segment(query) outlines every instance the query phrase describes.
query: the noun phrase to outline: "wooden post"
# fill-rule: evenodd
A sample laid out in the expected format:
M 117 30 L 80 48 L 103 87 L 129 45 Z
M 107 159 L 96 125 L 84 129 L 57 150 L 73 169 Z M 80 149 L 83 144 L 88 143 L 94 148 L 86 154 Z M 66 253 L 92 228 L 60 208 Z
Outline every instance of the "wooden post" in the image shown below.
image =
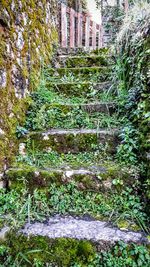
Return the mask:
M 92 45 L 93 49 L 96 49 L 96 22 L 93 21 L 92 32 Z
M 85 29 L 85 47 L 88 48 L 89 47 L 89 43 L 90 29 L 90 18 L 87 14 L 86 16 Z
M 77 40 L 77 45 L 78 47 L 82 47 L 82 14 L 78 13 L 77 20 L 78 18 L 78 26 L 77 35 L 78 33 Z
M 66 10 L 67 12 L 66 4 L 65 6 L 62 2 L 61 5 L 61 34 L 60 32 L 61 36 L 61 46 L 63 47 L 67 47 L 67 19 Z
M 70 47 L 73 48 L 75 47 L 75 12 L 71 7 L 70 9 Z

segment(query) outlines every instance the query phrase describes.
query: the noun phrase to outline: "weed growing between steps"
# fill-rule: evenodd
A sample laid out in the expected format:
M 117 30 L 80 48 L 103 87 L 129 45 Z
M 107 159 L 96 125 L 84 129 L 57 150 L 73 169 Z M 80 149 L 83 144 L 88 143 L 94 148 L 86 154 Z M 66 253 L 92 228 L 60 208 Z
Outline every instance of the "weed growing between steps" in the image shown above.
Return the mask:
M 58 94 L 52 90 L 47 90 L 42 83 L 37 92 L 33 93 L 32 96 L 33 102 L 29 109 L 27 113 L 27 119 L 24 127 L 29 130 L 39 130 L 49 128 L 91 128 L 89 129 L 96 128 L 102 128 L 119 127 L 121 123 L 116 113 L 109 115 L 109 103 L 108 106 L 108 112 L 107 109 L 107 102 L 112 101 L 115 103 L 114 96 L 110 92 L 100 93 L 94 98 L 96 91 L 92 91 L 87 95 L 87 99 L 82 97 L 74 97 L 66 99 L 66 98 Z M 81 103 L 83 104 L 90 100 L 91 97 L 93 102 L 106 102 L 106 109 L 108 114 L 97 112 L 91 113 L 89 109 L 89 112 L 83 110 L 80 105 Z M 76 104 L 77 106 L 70 107 L 66 105 L 71 105 L 71 104 Z
M 30 148 L 27 155 L 22 157 L 23 156 L 19 156 L 18 155 L 17 160 L 15 165 L 21 167 L 25 164 L 41 168 L 47 168 L 48 166 L 52 168 L 62 167 L 69 166 L 73 168 L 84 167 L 96 166 L 101 164 L 107 159 L 111 159 L 111 157 L 107 155 L 105 151 L 105 147 L 97 149 L 97 151 L 94 146 L 93 148 L 94 152 L 86 152 L 75 154 L 69 153 L 65 154 L 61 153 L 61 154 L 54 151 L 42 153 L 41 151 L 35 150 Z
M 8 193 L 6 194 L 5 190 L 1 190 L 0 199 L 1 207 L 0 205 L 1 213 L 1 224 L 11 225 L 13 227 L 17 228 L 22 225 L 27 221 L 30 222 L 35 220 L 40 221 L 47 219 L 51 215 L 56 214 L 60 214 L 64 215 L 69 214 L 82 216 L 87 214 L 99 219 L 113 221 L 115 225 L 121 226 L 125 228 L 136 230 L 141 229 L 145 231 L 148 231 L 146 224 L 147 219 L 145 214 L 143 211 L 143 205 L 138 196 L 135 196 L 135 192 L 131 188 L 127 188 L 121 191 L 119 196 L 117 192 L 103 193 L 97 192 L 94 190 L 80 190 L 73 181 L 65 185 L 57 185 L 54 183 L 48 188 L 42 190 L 38 189 L 32 191 L 32 187 L 27 191 L 26 182 L 24 179 L 24 187 L 18 191 L 13 189 Z
M 75 73 L 72 73 L 73 69 L 73 67 L 71 70 L 66 72 L 63 69 L 62 72 L 63 73 L 59 74 L 58 75 L 57 70 L 54 70 L 57 72 L 52 71 L 50 74 L 49 71 L 45 70 L 45 75 L 47 82 L 59 83 L 61 82 L 59 81 L 68 83 L 73 82 L 88 82 L 86 81 L 93 83 L 97 83 L 107 81 L 105 80 L 109 81 L 110 75 L 110 71 L 107 71 L 106 67 L 101 69 L 101 74 L 99 74 L 99 70 L 95 68 L 93 68 L 93 73 L 90 73 L 90 68 L 87 69 L 85 73 L 80 73 L 78 69 L 77 69 Z M 54 75 L 55 73 L 55 77 Z
M 79 106 L 71 108 L 70 106 L 70 108 L 64 105 L 62 106 L 58 104 L 53 105 L 49 106 L 43 105 L 40 110 L 36 112 L 36 116 L 34 117 L 33 118 L 31 113 L 31 117 L 28 117 L 27 126 L 27 128 L 34 130 L 39 130 L 55 128 L 56 129 L 63 128 L 67 129 L 80 128 L 78 129 L 85 128 L 89 129 L 102 128 L 108 128 L 115 127 L 113 128 L 120 126 L 120 122 L 117 119 L 116 113 L 111 116 L 105 114 L 101 114 L 98 112 L 93 113 L 95 114 L 90 114 L 87 112 L 82 110 Z
M 31 96 L 33 100 L 33 107 L 36 106 L 40 105 L 56 103 L 61 104 L 82 104 L 90 102 L 115 102 L 115 94 L 112 92 L 111 87 L 107 89 L 110 85 L 106 83 L 102 84 L 101 83 L 101 87 L 104 87 L 104 91 L 102 90 L 96 90 L 96 84 L 92 83 L 75 83 L 69 84 L 71 88 L 71 85 L 74 86 L 74 90 L 72 87 L 72 95 L 70 96 L 64 95 L 65 92 L 63 92 L 63 85 L 64 87 L 64 91 L 67 86 L 67 84 L 62 82 L 58 84 L 58 85 L 62 85 L 62 87 L 59 91 L 59 87 L 57 90 L 57 83 L 56 85 L 55 83 L 56 89 L 56 91 L 53 87 L 53 83 L 51 86 L 47 86 L 46 83 L 45 79 L 42 75 L 40 84 L 36 92 L 32 93 Z M 79 92 L 79 96 L 74 96 L 74 92 L 76 88 Z M 86 84 L 88 88 L 88 92 L 86 92 L 84 87 Z M 82 93 L 86 93 L 83 97 Z M 106 85 L 106 90 L 105 88 Z
M 73 239 L 67 239 L 63 238 L 54 240 L 42 237 L 27 237 L 13 233 L 9 234 L 5 243 L 0 245 L 0 262 L 1 266 L 6 266 L 23 267 L 27 266 L 40 267 L 48 266 L 53 267 L 98 267 L 96 266 L 103 267 L 144 267 L 149 267 L 150 256 L 148 248 L 143 245 L 137 245 L 133 244 L 127 245 L 122 242 L 118 242 L 113 248 L 107 248 L 107 251 L 104 251 L 104 244 L 101 252 L 97 252 L 96 246 L 90 242 L 84 241 L 80 241 Z

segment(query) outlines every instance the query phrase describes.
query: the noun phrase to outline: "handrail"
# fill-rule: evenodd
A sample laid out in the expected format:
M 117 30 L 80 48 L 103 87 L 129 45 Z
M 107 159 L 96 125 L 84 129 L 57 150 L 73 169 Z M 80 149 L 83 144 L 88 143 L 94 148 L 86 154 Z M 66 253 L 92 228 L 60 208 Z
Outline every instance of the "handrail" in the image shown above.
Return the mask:
M 90 14 L 86 13 L 79 13 L 77 12 L 73 9 L 66 6 L 65 4 L 61 3 L 60 6 L 60 25 L 59 34 L 60 42 L 60 46 L 64 48 L 68 47 L 72 48 L 79 47 L 84 47 L 87 49 L 92 49 L 101 48 L 103 45 L 102 29 L 102 25 L 98 24 L 95 22 L 91 20 L 91 18 Z

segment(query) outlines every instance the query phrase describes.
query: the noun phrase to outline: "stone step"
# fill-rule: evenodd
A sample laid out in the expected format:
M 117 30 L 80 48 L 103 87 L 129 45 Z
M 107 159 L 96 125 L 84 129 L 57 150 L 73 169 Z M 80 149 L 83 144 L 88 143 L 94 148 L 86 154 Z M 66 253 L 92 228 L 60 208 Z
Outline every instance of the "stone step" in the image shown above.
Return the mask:
M 57 55 L 74 55 L 79 54 L 77 55 L 89 54 L 90 50 L 83 47 L 82 48 L 76 47 L 72 48 L 68 47 L 65 48 L 61 47 L 58 49 L 57 50 Z
M 127 264 L 132 262 L 135 266 L 149 267 L 149 246 L 150 242 L 144 233 L 115 227 L 108 221 L 95 220 L 91 217 L 84 216 L 80 217 L 53 215 L 55 216 L 48 217 L 46 221 L 41 222 L 37 221 L 30 223 L 30 220 L 23 226 L 16 230 L 12 231 L 10 227 L 7 226 L 0 229 L 0 235 L 2 246 L 0 246 L 6 248 L 5 257 L 1 257 L 2 266 L 5 266 L 6 258 L 19 262 L 19 266 L 34 266 L 35 260 L 36 258 L 38 263 L 40 262 L 40 266 L 58 266 L 62 267 L 67 266 L 93 266 L 103 266 L 103 259 L 108 259 L 108 260 L 105 266 L 114 266 L 109 264 L 110 260 L 116 263 L 126 263 L 123 265 L 114 265 L 117 266 L 130 266 Z
M 104 113 L 110 115 L 114 113 L 116 109 L 116 103 L 114 102 L 100 103 L 102 102 L 94 102 L 92 103 L 74 104 L 69 104 L 61 103 L 63 104 L 58 103 L 48 104 L 46 106 L 46 110 L 48 110 L 52 108 L 57 108 L 57 107 L 63 110 L 67 113 L 72 111 L 74 109 L 80 109 L 87 112 L 91 114 L 95 112 Z
M 82 96 L 86 98 L 91 98 L 91 96 L 93 93 L 94 91 L 93 99 L 97 97 L 98 94 L 106 92 L 107 95 L 107 92 L 111 92 L 112 91 L 110 82 L 104 82 L 100 83 L 90 82 L 85 81 L 85 82 L 74 81 L 74 82 L 65 81 L 61 82 L 57 81 L 55 82 L 48 78 L 47 77 L 46 86 L 47 88 L 51 90 L 52 88 L 57 92 L 67 96 L 67 97 L 72 96 L 82 97 Z
M 61 238 L 70 238 L 80 240 L 86 240 L 91 241 L 98 244 L 102 249 L 108 245 L 111 246 L 115 244 L 116 242 L 121 241 L 127 243 L 150 244 L 150 242 L 143 233 L 139 232 L 125 230 L 121 230 L 117 227 L 113 227 L 110 223 L 103 221 L 95 220 L 91 218 L 88 219 L 80 217 L 64 216 L 55 215 L 54 217 L 50 217 L 45 223 L 36 222 L 29 224 L 28 222 L 24 227 L 24 228 L 20 230 L 20 233 L 30 237 L 35 236 L 40 236 L 47 237 L 52 239 Z
M 84 67 L 101 66 L 107 66 L 113 63 L 110 57 L 105 55 L 93 55 L 79 56 L 61 55 L 55 59 L 54 65 L 56 68 L 61 67 L 68 67 L 66 68 L 75 67 Z
M 88 48 L 84 47 L 78 48 L 80 47 L 69 48 L 71 47 L 67 47 L 65 48 L 61 47 L 57 49 L 57 55 L 78 55 L 76 54 L 83 56 L 83 55 L 87 55 L 96 54 L 94 55 L 108 54 L 108 48 L 106 47 L 93 50 L 92 51 L 90 47 Z
M 96 146 L 102 145 L 106 146 L 107 144 L 107 152 L 110 153 L 115 153 L 117 145 L 118 145 L 118 133 L 119 133 L 118 129 L 83 129 L 72 129 L 68 130 L 62 129 L 51 129 L 53 130 L 49 130 L 41 132 L 42 131 L 36 132 L 30 132 L 30 133 L 26 135 L 26 141 L 30 139 L 31 143 L 34 143 L 34 147 L 37 148 L 42 151 L 44 150 L 47 151 L 53 150 L 58 152 L 61 153 L 75 153 L 87 151 L 91 151 L 93 145 Z
M 64 68 L 50 68 L 47 70 L 47 74 L 51 77 L 51 76 L 57 80 L 59 80 L 63 78 L 65 76 L 66 81 L 67 80 L 67 76 L 69 81 L 71 77 L 73 77 L 82 81 L 92 80 L 94 79 L 94 75 L 95 75 L 97 76 L 95 77 L 101 81 L 105 81 L 109 78 L 111 69 L 112 68 L 103 66 L 101 67 L 88 67 Z M 97 77 L 98 74 L 98 78 Z
M 9 183 L 9 189 L 20 189 L 24 187 L 30 190 L 37 189 L 48 188 L 54 183 L 59 185 L 74 182 L 80 190 L 88 189 L 92 189 L 101 192 L 114 192 L 123 190 L 126 186 L 130 186 L 138 184 L 138 173 L 134 169 L 120 166 L 119 164 L 109 161 L 105 162 L 99 162 L 99 164 L 94 166 L 94 161 L 92 166 L 87 166 L 83 167 L 79 166 L 75 168 L 66 164 L 66 166 L 61 165 L 56 168 L 52 168 L 50 162 L 47 163 L 47 167 L 43 168 L 28 166 L 24 162 L 22 167 L 11 168 L 6 171 L 5 177 Z
M 101 128 L 105 128 L 118 127 L 120 124 L 118 120 L 117 113 L 115 113 L 115 103 L 102 103 L 76 104 L 70 104 L 56 103 L 51 104 L 46 104 L 42 105 L 36 113 L 32 121 L 33 125 L 33 130 L 37 130 L 55 128 L 62 128 L 69 129 L 76 128 L 80 129 L 82 127 L 90 129 L 93 129 L 97 127 Z

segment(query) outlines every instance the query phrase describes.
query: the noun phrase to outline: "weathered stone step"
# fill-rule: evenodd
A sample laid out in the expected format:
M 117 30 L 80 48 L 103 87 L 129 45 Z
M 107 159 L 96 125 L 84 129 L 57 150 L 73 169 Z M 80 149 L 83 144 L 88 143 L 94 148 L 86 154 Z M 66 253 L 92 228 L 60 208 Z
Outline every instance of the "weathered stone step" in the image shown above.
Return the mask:
M 68 67 L 66 68 L 75 67 L 82 67 L 103 66 L 107 66 L 113 63 L 110 57 L 108 56 L 100 55 L 96 55 L 78 56 L 62 55 L 58 57 L 54 64 L 56 68 L 57 67 Z
M 42 105 L 40 109 L 36 113 L 33 119 L 33 130 L 44 130 L 52 128 L 62 129 L 60 128 L 70 129 L 74 128 L 81 129 L 79 128 L 95 129 L 96 127 L 108 129 L 112 127 L 117 127 L 121 124 L 118 119 L 117 113 L 115 113 L 115 103 L 102 103 L 76 104 L 65 104 L 56 102 L 56 103 Z
M 87 82 L 87 79 L 91 79 L 91 76 L 94 75 L 98 75 L 100 80 L 102 81 L 106 81 L 110 74 L 111 69 L 112 68 L 103 66 L 104 67 L 88 67 L 64 68 L 49 68 L 47 71 L 48 74 L 54 78 L 55 76 L 57 80 L 63 78 L 64 76 L 67 77 L 67 75 L 69 80 L 71 75 L 82 80 L 86 80 Z
M 64 110 L 64 114 L 65 113 L 71 112 L 74 109 L 80 109 L 87 112 L 91 114 L 95 112 L 104 113 L 110 115 L 114 113 L 116 109 L 116 105 L 115 102 L 102 103 L 100 102 L 96 102 L 94 103 L 73 104 L 57 103 L 49 104 L 45 105 L 45 111 L 47 111 L 53 108 L 60 108 L 60 110 Z
M 46 86 L 49 89 L 54 88 L 55 91 L 59 93 L 64 94 L 68 97 L 71 96 L 76 96 L 80 97 L 82 96 L 87 98 L 91 98 L 90 94 L 94 92 L 92 91 L 95 91 L 94 96 L 96 97 L 97 94 L 105 92 L 107 93 L 108 90 L 111 91 L 111 86 L 110 82 L 95 83 L 91 82 L 86 82 L 88 81 L 83 82 L 75 81 L 77 82 L 66 81 L 62 82 L 56 81 L 58 82 L 51 81 L 51 79 L 47 79 Z
M 108 49 L 107 47 L 101 48 L 94 50 L 89 49 L 91 48 L 81 47 L 82 48 L 76 47 L 72 48 L 68 47 L 65 48 L 61 47 L 57 49 L 57 55 L 77 55 L 77 54 L 82 56 L 83 55 L 87 55 L 96 54 L 94 55 L 108 54 Z
M 52 239 L 61 238 L 71 238 L 79 240 L 86 240 L 90 241 L 95 242 L 102 246 L 112 245 L 118 241 L 122 241 L 126 243 L 143 243 L 150 244 L 150 242 L 143 233 L 139 232 L 135 232 L 126 230 L 121 230 L 117 228 L 113 227 L 107 222 L 100 221 L 92 219 L 93 218 L 87 219 L 79 217 L 66 216 L 62 217 L 62 216 L 57 215 L 48 219 L 45 223 L 35 222 L 31 224 L 27 223 L 24 228 L 20 230 L 20 234 L 21 233 L 28 236 L 42 236 L 47 237 Z
M 76 153 L 84 151 L 89 151 L 91 150 L 93 145 L 107 145 L 107 152 L 110 153 L 114 153 L 118 144 L 118 129 L 111 129 L 107 130 L 101 129 L 73 129 L 69 130 L 59 129 L 52 129 L 54 130 L 50 130 L 42 132 L 30 132 L 26 137 L 26 139 L 30 139 L 32 143 L 34 143 L 35 148 L 37 148 L 40 150 L 52 150 L 56 151 L 60 153 Z
M 83 47 L 82 48 L 76 47 L 72 48 L 68 47 L 65 48 L 61 47 L 58 49 L 57 50 L 57 54 L 60 55 L 74 55 L 78 54 L 81 55 L 86 54 L 84 55 L 89 54 L 90 50 Z
M 51 164 L 47 162 L 47 167 L 42 169 L 38 167 L 33 167 L 23 164 L 25 166 L 18 168 L 11 168 L 6 171 L 7 182 L 9 180 L 9 189 L 15 189 L 20 188 L 24 186 L 29 189 L 40 188 L 48 188 L 53 183 L 60 184 L 64 184 L 72 182 L 75 182 L 78 188 L 83 190 L 84 189 L 92 189 L 104 192 L 111 191 L 111 192 L 121 190 L 127 186 L 131 186 L 134 182 L 134 187 L 136 183 L 136 180 L 138 185 L 138 175 L 134 170 L 127 168 L 121 166 L 110 161 L 102 163 L 102 161 L 99 165 L 83 167 L 79 166 L 75 168 L 71 168 L 73 167 L 68 165 L 64 166 L 62 165 L 55 168 L 51 168 Z M 117 184 L 117 178 L 119 182 Z

